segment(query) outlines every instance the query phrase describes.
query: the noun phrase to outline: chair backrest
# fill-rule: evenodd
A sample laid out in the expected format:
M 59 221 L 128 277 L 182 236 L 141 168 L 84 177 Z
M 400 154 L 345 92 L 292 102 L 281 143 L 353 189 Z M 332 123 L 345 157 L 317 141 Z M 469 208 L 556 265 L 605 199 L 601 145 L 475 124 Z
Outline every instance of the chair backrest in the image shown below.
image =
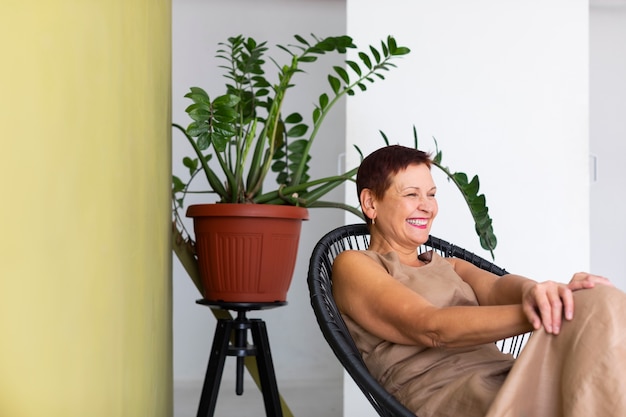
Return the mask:
M 379 384 L 369 372 L 338 310 L 332 295 L 332 265 L 336 256 L 343 251 L 351 249 L 364 250 L 369 246 L 369 230 L 365 224 L 355 224 L 340 227 L 326 234 L 316 245 L 310 259 L 308 280 L 311 302 L 318 323 L 326 340 L 343 366 L 373 406 L 380 416 L 394 416 L 415 417 L 415 415 L 401 404 Z M 461 258 L 500 276 L 505 275 L 506 271 L 481 257 L 438 238 L 431 236 L 426 244 L 417 249 L 419 253 L 433 249 L 442 256 Z M 514 337 L 497 342 L 498 347 L 504 352 L 518 356 L 528 334 Z

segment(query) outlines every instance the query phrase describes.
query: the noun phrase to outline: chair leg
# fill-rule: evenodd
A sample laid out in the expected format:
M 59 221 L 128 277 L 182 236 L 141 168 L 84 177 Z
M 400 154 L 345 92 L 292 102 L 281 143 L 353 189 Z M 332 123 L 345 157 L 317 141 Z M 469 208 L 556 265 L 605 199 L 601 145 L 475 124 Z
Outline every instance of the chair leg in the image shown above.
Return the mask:
M 266 413 L 268 417 L 283 417 L 276 379 L 265 322 L 259 319 L 252 319 L 251 331 L 254 345 L 256 346 L 256 358 L 264 401 Z
M 215 410 L 220 384 L 224 368 L 225 361 L 229 344 L 229 339 L 232 327 L 232 321 L 228 320 L 220 319 L 217 324 L 205 378 L 198 410 L 197 417 L 213 417 Z

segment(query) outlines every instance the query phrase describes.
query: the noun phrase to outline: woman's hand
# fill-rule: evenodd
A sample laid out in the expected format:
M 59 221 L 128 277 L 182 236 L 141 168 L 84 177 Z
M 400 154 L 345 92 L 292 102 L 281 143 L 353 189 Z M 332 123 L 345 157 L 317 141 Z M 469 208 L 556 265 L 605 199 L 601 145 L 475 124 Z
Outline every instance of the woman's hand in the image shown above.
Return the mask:
M 548 333 L 557 335 L 560 331 L 563 320 L 572 320 L 574 311 L 574 303 L 571 289 L 567 285 L 551 281 L 540 283 L 530 281 L 524 287 L 522 295 L 522 304 L 523 310 L 532 326 L 536 330 L 543 326 L 544 330 Z
M 522 294 L 522 304 L 524 312 L 535 330 L 543 326 L 545 331 L 552 334 L 559 334 L 563 320 L 572 320 L 574 313 L 574 302 L 572 292 L 577 290 L 593 288 L 596 284 L 614 286 L 607 278 L 600 276 L 581 272 L 574 274 L 568 285 L 550 281 L 541 283 L 531 282 L 525 285 Z
M 597 284 L 612 286 L 614 286 L 607 278 L 600 276 L 591 274 L 584 272 L 580 272 L 575 274 L 574 275 L 568 284 L 568 288 L 573 291 L 592 288 Z

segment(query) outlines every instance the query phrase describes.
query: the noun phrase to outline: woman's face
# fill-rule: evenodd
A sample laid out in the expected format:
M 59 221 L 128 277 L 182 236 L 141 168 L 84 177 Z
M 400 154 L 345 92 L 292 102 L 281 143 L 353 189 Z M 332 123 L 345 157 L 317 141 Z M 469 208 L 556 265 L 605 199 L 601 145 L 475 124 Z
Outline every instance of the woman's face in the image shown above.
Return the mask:
M 425 242 L 428 238 L 432 224 L 438 212 L 438 205 L 435 197 L 436 189 L 429 167 L 424 164 L 408 166 L 405 170 L 398 172 L 392 179 L 392 183 L 385 193 L 382 199 L 375 202 L 376 208 L 375 226 L 389 239 L 400 244 L 405 244 L 410 247 L 419 245 Z

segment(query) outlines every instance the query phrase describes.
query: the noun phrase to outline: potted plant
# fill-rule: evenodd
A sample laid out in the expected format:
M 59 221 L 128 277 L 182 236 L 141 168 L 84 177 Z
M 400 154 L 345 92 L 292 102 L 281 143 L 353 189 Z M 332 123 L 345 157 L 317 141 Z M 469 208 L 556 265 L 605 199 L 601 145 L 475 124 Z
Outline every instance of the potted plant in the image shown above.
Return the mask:
M 265 73 L 267 45 L 238 35 L 220 44 L 217 56 L 223 61 L 226 93 L 212 98 L 202 88 L 192 87 L 186 95 L 192 102 L 186 110 L 192 121 L 186 129 L 177 124 L 173 126 L 187 138 L 194 155 L 184 157 L 182 163 L 190 170 L 187 181 L 173 175 L 174 248 L 201 293 L 208 299 L 231 301 L 281 301 L 285 299 L 295 264 L 301 221 L 308 218 L 308 207 L 334 207 L 347 210 L 362 218 L 359 209 L 342 203 L 320 200 L 330 191 L 346 181 L 353 180 L 357 167 L 342 174 L 313 180 L 308 174 L 311 147 L 325 118 L 342 97 L 366 90 L 369 83 L 384 79 L 385 72 L 394 67 L 393 59 L 409 53 L 409 48 L 398 46 L 391 36 L 377 48 L 372 46 L 358 53 L 359 62 L 346 61 L 346 67 L 334 67 L 328 78 L 330 93 L 321 93 L 312 109 L 310 130 L 300 113 L 282 114 L 286 92 L 295 87 L 293 77 L 302 71 L 301 66 L 314 63 L 320 55 L 328 53 L 344 53 L 355 46 L 348 35 L 319 39 L 312 35 L 312 42 L 295 35 L 295 45 L 277 46 L 289 56 L 289 63 L 282 65 L 270 57 L 271 64 L 277 68 L 277 80 L 272 84 Z M 452 172 L 442 164 L 442 153 L 435 142 L 434 166 L 442 170 L 461 192 L 472 214 L 482 247 L 493 254 L 496 242 L 484 195 L 479 194 L 479 181 L 476 175 L 471 180 L 462 172 Z M 193 192 L 189 185 L 199 176 L 204 177 L 215 197 L 215 203 L 186 206 L 184 197 Z M 184 207 L 194 220 L 195 242 L 186 233 L 179 213 Z M 270 191 L 263 188 L 270 173 L 275 177 L 276 185 Z M 414 146 L 418 148 L 417 133 L 413 128 Z M 273 243 L 274 248 L 261 247 L 261 243 Z M 381 132 L 385 143 L 389 144 L 387 137 Z
M 358 53 L 359 61 L 346 61 L 346 68 L 336 66 L 328 76 L 330 92 L 321 94 L 314 102 L 310 130 L 300 113 L 283 114 L 283 105 L 286 93 L 295 87 L 294 76 L 303 72 L 302 66 L 314 63 L 320 55 L 331 53 L 343 54 L 350 48 L 356 48 L 351 38 L 346 36 L 307 39 L 295 35 L 295 43 L 277 47 L 289 56 L 286 65 L 273 58 L 266 62 L 267 44 L 239 35 L 219 44 L 217 56 L 223 63 L 226 93 L 211 98 L 201 87 L 192 87 L 186 97 L 192 102 L 186 110 L 192 121 L 186 129 L 177 124 L 173 125 L 187 138 L 194 156 L 184 158 L 183 163 L 189 170 L 188 181 L 173 176 L 174 217 L 179 217 L 179 210 L 185 208 L 185 197 L 191 192 L 190 183 L 202 173 L 217 201 L 213 203 L 188 206 L 186 214 L 194 219 L 195 241 L 188 241 L 187 247 L 196 254 L 202 281 L 195 283 L 205 298 L 227 301 L 266 302 L 285 300 L 295 264 L 301 221 L 308 219 L 308 207 L 337 207 L 359 214 L 356 208 L 344 204 L 320 200 L 324 195 L 355 175 L 356 168 L 339 175 L 313 180 L 308 175 L 311 149 L 317 134 L 327 115 L 341 98 L 367 89 L 368 84 L 385 79 L 385 72 L 394 67 L 393 59 L 409 53 L 409 49 L 397 45 L 393 37 L 389 37 L 377 48 L 372 46 Z M 272 64 L 277 70 L 277 79 L 272 82 L 266 75 L 266 64 Z M 264 190 L 270 172 L 278 184 L 271 190 Z M 265 242 L 278 245 L 274 252 L 264 247 Z M 284 226 L 289 230 L 278 230 Z

